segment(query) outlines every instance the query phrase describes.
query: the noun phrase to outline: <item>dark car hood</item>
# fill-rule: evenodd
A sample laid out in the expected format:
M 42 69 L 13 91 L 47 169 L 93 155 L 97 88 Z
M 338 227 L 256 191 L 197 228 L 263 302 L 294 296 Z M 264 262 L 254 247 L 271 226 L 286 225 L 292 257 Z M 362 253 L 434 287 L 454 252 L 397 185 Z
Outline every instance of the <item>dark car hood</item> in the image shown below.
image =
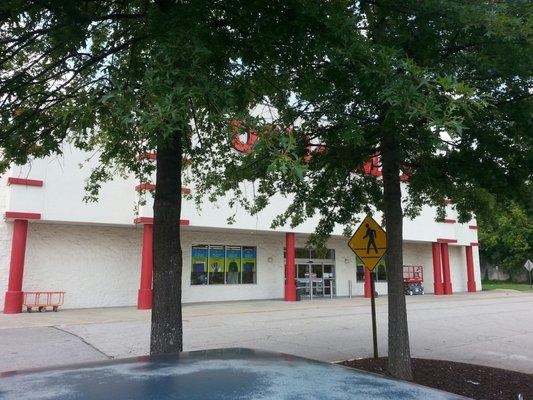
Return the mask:
M 189 400 L 200 399 L 349 399 L 433 399 L 465 399 L 459 396 L 409 383 L 385 378 L 372 374 L 327 363 L 319 362 L 285 354 L 245 349 L 223 349 L 179 353 L 175 355 L 151 356 L 76 365 L 57 368 L 9 372 L 0 374 L 0 399 L 185 399 Z

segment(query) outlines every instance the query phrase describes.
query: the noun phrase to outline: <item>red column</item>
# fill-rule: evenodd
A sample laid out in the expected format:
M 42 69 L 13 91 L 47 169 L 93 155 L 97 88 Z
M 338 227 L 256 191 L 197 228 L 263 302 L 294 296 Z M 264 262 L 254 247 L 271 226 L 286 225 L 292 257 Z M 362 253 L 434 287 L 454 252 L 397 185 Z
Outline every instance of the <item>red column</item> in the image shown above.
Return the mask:
M 442 295 L 443 293 L 442 273 L 441 260 L 440 247 L 440 243 L 432 243 L 433 266 L 434 280 L 434 295 Z
M 138 292 L 138 309 L 152 309 L 152 283 L 153 261 L 152 245 L 153 231 L 153 224 L 144 224 L 143 229 L 142 259 L 141 268 L 141 273 L 140 288 Z
M 366 298 L 370 298 L 371 296 L 371 274 L 369 270 L 365 267 L 364 268 L 364 297 Z
M 476 285 L 474 271 L 473 255 L 472 246 L 467 246 L 465 247 L 466 253 L 467 275 L 467 288 L 468 292 L 476 292 Z
M 26 244 L 28 224 L 27 220 L 18 220 L 14 220 L 12 239 L 11 257 L 9 274 L 8 289 L 5 295 L 4 312 L 6 314 L 20 313 L 22 311 L 23 297 L 22 286 Z
M 448 243 L 441 243 L 441 256 L 442 260 L 443 280 L 443 284 L 444 294 L 448 295 L 453 293 L 452 288 L 449 260 Z
M 295 264 L 295 233 L 286 233 L 286 256 L 285 279 L 285 301 L 296 301 L 296 288 L 295 279 L 296 275 Z

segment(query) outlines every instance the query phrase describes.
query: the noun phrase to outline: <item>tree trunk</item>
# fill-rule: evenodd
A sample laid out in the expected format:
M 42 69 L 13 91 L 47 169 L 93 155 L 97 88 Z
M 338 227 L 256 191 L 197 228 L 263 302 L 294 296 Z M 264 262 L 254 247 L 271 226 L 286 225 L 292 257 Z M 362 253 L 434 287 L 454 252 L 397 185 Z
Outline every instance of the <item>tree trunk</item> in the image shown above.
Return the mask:
M 384 212 L 386 221 L 387 243 L 387 276 L 388 298 L 388 369 L 390 374 L 398 379 L 412 380 L 412 375 L 409 340 L 407 319 L 406 302 L 403 287 L 403 216 L 401 204 L 400 169 L 398 144 L 393 132 L 384 132 L 382 140 L 382 155 L 384 198 Z
M 167 139 L 165 143 L 158 146 L 157 153 L 156 189 L 154 202 L 153 237 L 153 296 L 151 328 L 150 354 L 176 353 L 183 350 L 181 297 L 182 275 L 182 253 L 180 239 L 181 184 L 182 150 L 181 132 L 177 132 L 174 136 Z

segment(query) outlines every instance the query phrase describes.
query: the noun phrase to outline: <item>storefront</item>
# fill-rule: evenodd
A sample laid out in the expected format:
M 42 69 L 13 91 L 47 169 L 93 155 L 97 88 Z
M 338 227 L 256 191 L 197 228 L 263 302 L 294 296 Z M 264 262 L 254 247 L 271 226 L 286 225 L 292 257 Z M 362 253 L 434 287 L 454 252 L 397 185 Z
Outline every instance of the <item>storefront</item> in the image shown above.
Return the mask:
M 60 162 L 51 159 L 35 160 L 32 165 L 14 167 L 0 178 L 0 210 L 4 218 L 0 222 L 0 292 L 0 306 L 7 312 L 21 312 L 24 291 L 65 291 L 65 308 L 133 306 L 143 309 L 151 308 L 152 286 L 152 196 L 148 195 L 145 203 L 139 205 L 139 191 L 148 184 L 140 184 L 132 178 L 117 178 L 103 186 L 98 204 L 83 203 L 85 181 L 91 166 L 81 170 L 78 165 L 86 159 L 86 155 L 72 148 Z M 287 226 L 274 230 L 269 227 L 272 219 L 287 206 L 289 199 L 276 195 L 271 198 L 269 206 L 258 215 L 250 218 L 242 209 L 230 209 L 230 199 L 221 198 L 217 205 L 206 202 L 199 208 L 192 200 L 184 199 L 181 219 L 183 260 L 182 296 L 185 303 L 193 302 L 273 299 L 296 300 L 298 294 L 303 299 L 369 295 L 370 276 L 357 262 L 342 233 L 342 227 L 336 227 L 326 246 L 327 250 L 321 252 L 306 248 L 306 241 L 315 228 L 317 219 L 310 219 L 295 228 Z M 436 220 L 436 209 L 424 207 L 419 217 L 404 221 L 404 265 L 423 266 L 425 292 L 439 294 L 480 290 L 480 278 L 476 223 L 459 224 L 452 204 L 446 204 L 446 220 Z M 386 294 L 386 265 L 380 265 L 375 276 L 377 293 Z M 228 226 L 227 219 L 235 216 L 235 223 Z

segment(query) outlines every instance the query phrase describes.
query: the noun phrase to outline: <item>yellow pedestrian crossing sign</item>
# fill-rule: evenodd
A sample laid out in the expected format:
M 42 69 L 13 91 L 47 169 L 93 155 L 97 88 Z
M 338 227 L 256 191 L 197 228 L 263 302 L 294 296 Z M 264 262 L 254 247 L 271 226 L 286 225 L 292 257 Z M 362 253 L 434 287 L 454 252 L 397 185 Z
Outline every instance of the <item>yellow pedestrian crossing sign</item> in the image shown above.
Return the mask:
M 378 265 L 381 259 L 386 254 L 387 244 L 386 233 L 380 225 L 368 214 L 357 229 L 348 243 L 349 246 L 352 250 L 361 260 L 367 269 L 371 271 Z

